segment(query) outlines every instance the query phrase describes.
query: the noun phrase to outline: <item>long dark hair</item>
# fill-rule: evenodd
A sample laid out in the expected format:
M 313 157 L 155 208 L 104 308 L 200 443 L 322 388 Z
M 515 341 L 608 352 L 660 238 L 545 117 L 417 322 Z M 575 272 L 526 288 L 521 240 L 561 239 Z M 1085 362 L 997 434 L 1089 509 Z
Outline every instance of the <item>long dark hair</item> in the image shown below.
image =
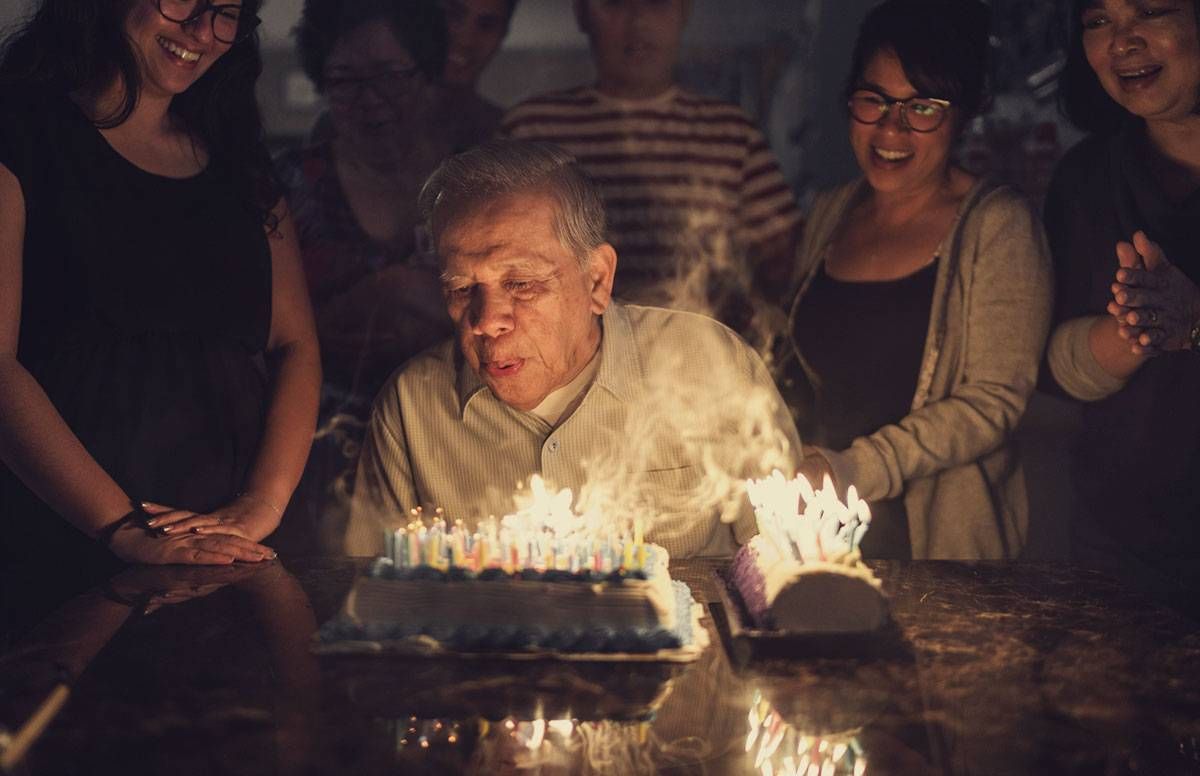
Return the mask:
M 1130 114 L 1108 95 L 1087 60 L 1083 44 L 1082 16 L 1085 11 L 1096 4 L 1095 0 L 1073 0 L 1070 5 L 1071 18 L 1067 20 L 1068 39 L 1065 66 L 1059 78 L 1059 106 L 1061 111 L 1075 126 L 1084 131 L 1097 134 L 1114 134 Z M 1200 30 L 1200 1 L 1192 0 L 1198 30 Z
M 123 27 L 134 0 L 44 0 L 31 18 L 4 42 L 0 60 L 0 85 L 37 88 L 59 93 L 100 91 L 117 78 L 123 86 L 123 99 L 111 113 L 94 120 L 101 129 L 115 127 L 127 120 L 134 110 L 142 84 L 138 57 Z M 263 68 L 257 33 L 251 33 L 224 53 L 199 80 L 171 101 L 170 111 L 207 151 L 211 162 L 231 175 L 243 199 L 259 214 L 263 222 L 273 233 L 278 223 L 272 211 L 282 192 L 265 146 L 262 121 L 255 94 L 255 84 Z M 242 14 L 256 16 L 263 0 L 242 0 Z

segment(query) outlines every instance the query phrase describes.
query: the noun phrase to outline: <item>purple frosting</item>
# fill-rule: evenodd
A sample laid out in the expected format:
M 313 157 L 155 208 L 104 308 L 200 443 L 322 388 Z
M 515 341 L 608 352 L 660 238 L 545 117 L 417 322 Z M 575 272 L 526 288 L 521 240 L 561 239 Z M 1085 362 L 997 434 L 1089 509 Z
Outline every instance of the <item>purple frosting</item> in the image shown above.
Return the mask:
M 766 593 L 765 575 L 760 566 L 758 553 L 751 544 L 744 544 L 735 555 L 729 570 L 729 579 L 739 594 L 754 625 L 759 628 L 773 628 L 773 619 Z

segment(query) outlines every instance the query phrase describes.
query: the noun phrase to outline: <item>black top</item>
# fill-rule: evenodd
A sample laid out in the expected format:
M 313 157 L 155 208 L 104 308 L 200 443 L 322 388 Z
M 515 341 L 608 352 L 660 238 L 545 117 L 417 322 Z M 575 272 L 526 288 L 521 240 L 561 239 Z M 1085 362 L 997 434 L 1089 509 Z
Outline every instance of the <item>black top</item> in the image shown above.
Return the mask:
M 132 497 L 194 510 L 210 510 L 230 500 L 241 487 L 258 444 L 265 416 L 265 374 L 261 355 L 267 343 L 270 322 L 271 270 L 269 248 L 261 219 L 232 176 L 215 162 L 193 178 L 173 179 L 144 172 L 117 153 L 78 108 L 65 97 L 0 94 L 0 161 L 20 180 L 26 208 L 19 357 L 89 452 Z M 0 467 L 1 558 L 72 557 L 82 562 L 106 563 L 110 557 L 53 513 L 6 470 Z
M 869 435 L 886 425 L 897 423 L 910 413 L 925 344 L 938 266 L 936 261 L 910 275 L 890 282 L 846 282 L 829 276 L 823 263 L 796 310 L 792 335 L 798 349 L 819 381 L 814 390 L 814 444 L 838 451 L 848 448 L 855 438 Z M 910 557 L 906 512 L 901 498 L 871 504 L 874 520 L 864 540 L 863 552 L 866 557 Z
M 1093 531 L 1098 528 L 1153 564 L 1161 557 L 1200 557 L 1200 356 L 1186 351 L 1162 355 L 1147 362 L 1120 391 L 1105 400 L 1084 404 L 1084 427 L 1076 458 L 1075 474 L 1084 515 Z M 1045 219 L 1057 274 L 1057 321 L 1104 313 L 1118 265 L 1114 244 L 1141 229 L 1163 246 L 1166 256 L 1194 282 L 1200 282 L 1200 191 L 1173 203 L 1150 174 L 1141 123 L 1137 121 L 1113 138 L 1090 137 L 1073 148 L 1060 163 L 1046 200 Z

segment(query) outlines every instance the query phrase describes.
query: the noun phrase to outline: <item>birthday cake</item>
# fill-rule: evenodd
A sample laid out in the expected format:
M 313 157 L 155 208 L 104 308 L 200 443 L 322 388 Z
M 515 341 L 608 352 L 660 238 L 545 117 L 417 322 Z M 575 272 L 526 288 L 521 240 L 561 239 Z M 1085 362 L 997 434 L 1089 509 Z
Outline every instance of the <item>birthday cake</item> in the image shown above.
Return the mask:
M 429 526 L 418 511 L 408 525 L 385 532 L 386 551 L 356 580 L 338 616 L 321 628 L 318 651 L 395 651 L 430 654 L 457 653 L 513 653 L 569 656 L 622 654 L 690 661 L 705 647 L 706 636 L 698 621 L 700 610 L 686 585 L 669 577 L 667 551 L 643 540 L 640 521 L 602 526 L 571 511 L 571 491 L 552 493 L 535 477 L 531 505 L 498 521 L 489 519 L 471 533 L 459 521 L 450 526 L 439 512 Z
M 817 492 L 802 475 L 788 482 L 777 470 L 768 479 L 748 482 L 746 486 L 755 510 L 760 534 L 739 549 L 731 565 L 727 579 L 736 590 L 753 625 L 762 629 L 804 633 L 859 633 L 881 629 L 888 622 L 888 610 L 880 582 L 862 561 L 858 546 L 870 523 L 870 511 L 851 485 L 845 504 L 838 499 L 829 478 Z

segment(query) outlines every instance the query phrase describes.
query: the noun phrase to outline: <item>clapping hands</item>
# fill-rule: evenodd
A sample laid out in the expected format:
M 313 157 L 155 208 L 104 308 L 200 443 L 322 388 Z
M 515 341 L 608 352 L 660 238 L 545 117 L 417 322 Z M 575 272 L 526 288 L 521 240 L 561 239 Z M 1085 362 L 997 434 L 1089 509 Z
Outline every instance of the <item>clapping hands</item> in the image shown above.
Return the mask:
M 1118 242 L 1116 248 L 1119 266 L 1112 288 L 1113 298 L 1106 310 L 1119 322 L 1118 334 L 1128 342 L 1133 353 L 1146 356 L 1155 356 L 1164 352 L 1188 348 L 1191 344 L 1190 332 L 1200 319 L 1200 289 L 1181 271 L 1168 261 L 1160 246 L 1148 238 L 1144 232 L 1138 231 L 1133 236 L 1132 242 Z

